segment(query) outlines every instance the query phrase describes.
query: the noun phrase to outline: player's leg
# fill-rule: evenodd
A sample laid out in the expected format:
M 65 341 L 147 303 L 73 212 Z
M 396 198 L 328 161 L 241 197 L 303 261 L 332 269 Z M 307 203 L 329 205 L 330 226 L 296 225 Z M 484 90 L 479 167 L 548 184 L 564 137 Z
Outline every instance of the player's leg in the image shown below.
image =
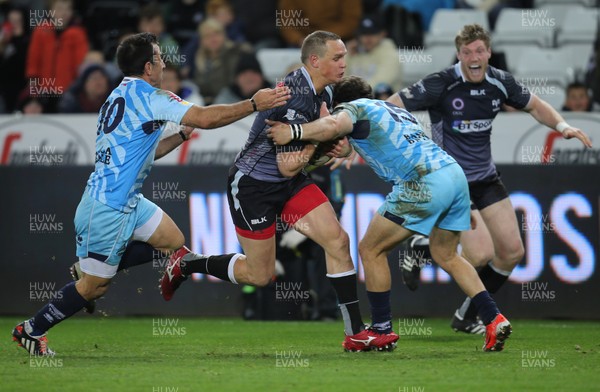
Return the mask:
M 479 278 L 474 268 L 461 256 L 456 251 L 459 239 L 459 232 L 442 229 L 435 227 L 430 234 L 430 247 L 433 258 L 446 272 L 450 274 L 460 287 L 470 298 L 486 328 L 486 337 L 483 349 L 487 351 L 502 351 L 505 341 L 511 333 L 511 325 L 502 314 Z
M 284 206 L 281 216 L 283 221 L 294 226 L 294 228 L 321 246 L 325 252 L 327 275 L 338 299 L 338 303 L 344 323 L 345 339 L 342 346 L 348 351 L 362 351 L 374 348 L 378 350 L 389 350 L 394 349 L 397 335 L 375 333 L 371 329 L 366 330 L 361 316 L 357 291 L 357 280 L 356 271 L 349 252 L 349 239 L 347 234 L 342 228 L 332 207 L 327 198 L 319 188 L 311 182 L 307 180 L 295 185 L 297 191 Z
M 494 290 L 496 290 L 505 282 L 512 271 L 515 267 L 522 259 L 524 255 L 524 248 L 519 229 L 514 209 L 509 198 L 505 198 L 481 210 L 482 217 L 485 222 L 493 241 L 495 254 L 492 263 L 493 270 L 498 271 L 501 276 L 497 276 L 490 281 L 495 284 Z
M 116 273 L 118 264 L 128 239 L 134 230 L 135 222 L 132 214 L 125 214 L 115 210 L 95 200 L 85 193 L 77 209 L 75 217 L 75 227 L 77 235 L 77 254 L 80 258 L 80 264 L 84 275 L 76 282 L 71 282 L 61 288 L 54 299 L 44 306 L 30 319 L 19 324 L 13 332 L 13 337 L 32 354 L 45 355 L 53 355 L 52 351 L 47 348 L 45 336 L 49 329 L 78 312 L 91 300 L 98 298 L 106 292 L 111 279 Z
M 132 235 L 122 256 L 117 271 L 130 268 L 151 262 L 161 257 L 163 253 L 169 253 L 182 247 L 184 242 L 184 236 L 172 219 L 159 207 L 155 204 L 141 196 L 132 217 L 137 221 Z M 74 280 L 78 280 L 84 274 L 81 270 L 80 262 L 78 261 L 71 266 L 70 271 Z M 86 312 L 93 313 L 95 309 L 95 301 L 91 300 L 84 308 Z
M 272 277 L 275 266 L 275 224 L 277 209 L 281 208 L 287 197 L 285 190 L 285 184 L 259 181 L 245 175 L 234 167 L 230 172 L 228 183 L 228 202 L 238 238 L 246 255 L 236 253 L 221 255 L 206 255 L 187 252 L 175 252 L 169 261 L 168 266 L 160 281 L 161 292 L 165 300 L 170 300 L 178 287 L 189 276 L 194 273 L 208 274 L 233 283 L 243 283 L 261 286 L 268 284 Z
M 443 178 L 437 178 L 441 182 L 447 181 L 445 186 L 448 199 L 454 194 L 450 205 L 438 219 L 436 226 L 432 230 L 430 236 L 430 250 L 435 261 L 454 278 L 464 292 L 469 297 L 481 320 L 486 326 L 486 335 L 484 347 L 485 351 L 501 351 L 505 340 L 511 333 L 511 325 L 499 312 L 496 305 L 483 284 L 473 266 L 465 259 L 457 253 L 457 247 L 460 236 L 460 232 L 468 230 L 471 226 L 470 221 L 470 204 L 468 188 L 464 174 L 457 166 L 451 165 L 454 172 Z
M 162 253 L 169 253 L 183 247 L 185 239 L 183 234 L 170 216 L 154 203 L 142 197 L 141 197 L 138 203 L 136 214 L 137 214 L 137 223 L 131 239 L 121 259 L 118 270 L 126 269 L 151 262 L 161 257 Z
M 401 219 L 389 214 L 382 215 L 375 214 L 367 229 L 365 235 L 359 244 L 359 251 L 364 269 L 366 282 L 367 293 L 370 305 L 371 312 L 372 328 L 383 333 L 390 333 L 392 329 L 392 319 L 390 298 L 391 286 L 391 275 L 388 260 L 388 253 L 401 242 L 414 233 L 400 226 Z
M 399 260 L 402 271 L 402 278 L 405 285 L 412 291 L 417 290 L 420 278 L 420 272 L 422 267 L 432 258 L 429 249 L 429 238 L 420 234 L 414 234 L 405 241 L 404 246 L 404 250 L 401 252 Z
M 365 328 L 361 317 L 357 293 L 357 282 L 356 271 L 349 252 L 349 239 L 347 234 L 341 226 L 331 205 L 323 194 L 322 203 L 301 217 L 293 222 L 288 219 L 296 214 L 289 210 L 281 217 L 287 222 L 294 225 L 294 228 L 321 246 L 325 253 L 327 276 L 336 293 L 344 322 L 346 335 L 351 336 L 360 332 Z M 305 192 L 323 193 L 314 185 L 305 188 Z M 308 195 L 299 197 L 309 200 Z
M 491 182 L 471 187 L 471 195 L 480 212 L 484 225 L 479 225 L 478 228 L 485 228 L 486 233 L 482 232 L 475 238 L 471 239 L 469 248 L 472 254 L 478 252 L 480 265 L 479 275 L 487 290 L 493 294 L 505 283 L 513 269 L 523 257 L 524 251 L 515 213 L 505 188 L 500 179 Z M 476 311 L 467 297 L 453 319 L 453 328 L 466 332 L 477 331 L 472 326 L 476 325 Z M 477 241 L 481 241 L 483 252 L 474 250 L 478 245 Z M 458 322 L 461 316 L 463 321 Z M 489 257 L 489 262 L 484 261 Z M 493 248 L 493 254 L 489 250 Z
M 460 238 L 460 242 L 462 249 L 461 255 L 472 265 L 477 269 L 484 266 L 492 260 L 494 256 L 494 249 L 491 236 L 483 219 L 479 210 L 472 206 L 471 211 L 471 218 L 474 222 L 474 227 L 476 228 L 461 232 Z
M 471 217 L 474 222 L 475 227 L 461 233 L 460 242 L 462 249 L 462 256 L 477 269 L 480 271 L 493 259 L 494 253 L 492 238 L 482 217 L 478 209 L 472 203 L 471 208 Z M 471 299 L 467 296 L 461 305 L 455 312 L 452 319 L 451 326 L 456 332 L 462 332 L 474 334 L 485 334 L 485 327 L 481 321 L 477 319 L 477 310 L 471 303 Z M 483 278 L 480 273 L 480 278 Z
M 294 185 L 293 195 L 286 203 L 281 214 L 281 220 L 294 227 L 298 231 L 312 240 L 322 247 L 325 253 L 327 275 L 336 293 L 340 309 L 343 317 L 346 336 L 351 336 L 361 332 L 364 328 L 360 312 L 356 288 L 357 286 L 356 271 L 349 252 L 349 239 L 347 234 L 342 228 L 332 207 L 327 198 L 319 188 L 307 179 Z

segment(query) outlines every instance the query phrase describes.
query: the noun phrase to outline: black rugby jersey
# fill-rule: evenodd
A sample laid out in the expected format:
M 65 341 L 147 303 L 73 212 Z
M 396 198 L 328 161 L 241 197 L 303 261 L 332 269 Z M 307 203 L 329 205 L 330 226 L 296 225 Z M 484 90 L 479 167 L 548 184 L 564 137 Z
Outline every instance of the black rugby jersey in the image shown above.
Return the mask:
M 404 105 L 408 111 L 428 110 L 432 124 L 432 139 L 459 163 L 466 175 L 469 182 L 487 179 L 496 176 L 496 169 L 491 156 L 491 140 L 492 123 L 504 103 L 519 109 L 525 108 L 529 103 L 531 95 L 527 88 L 515 80 L 510 73 L 488 66 L 484 80 L 480 83 L 470 83 L 463 77 L 460 62 L 442 71 L 431 74 L 413 85 L 401 90 L 399 94 Z
M 313 121 L 319 118 L 321 105 L 324 100 L 330 109 L 332 102 L 332 89 L 328 86 L 321 94 L 317 94 L 306 68 L 302 67 L 287 75 L 284 80 L 284 84 L 291 90 L 291 96 L 286 105 L 258 113 L 252 125 L 246 144 L 236 158 L 234 164 L 242 173 L 255 179 L 270 182 L 281 182 L 289 180 L 279 172 L 277 164 L 277 153 L 301 150 L 307 142 L 303 141 L 294 141 L 284 146 L 276 146 L 267 136 L 267 131 L 270 127 L 265 123 L 265 119 L 284 122 L 291 124 L 301 124 Z

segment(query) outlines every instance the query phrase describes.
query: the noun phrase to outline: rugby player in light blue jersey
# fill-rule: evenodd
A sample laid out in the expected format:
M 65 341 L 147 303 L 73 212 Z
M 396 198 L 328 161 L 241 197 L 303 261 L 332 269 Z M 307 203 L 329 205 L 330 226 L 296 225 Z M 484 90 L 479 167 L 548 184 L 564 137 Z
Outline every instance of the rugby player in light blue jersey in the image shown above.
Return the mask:
M 289 97 L 288 88 L 259 90 L 252 99 L 233 104 L 199 107 L 183 100 L 171 92 L 160 89 L 164 65 L 156 37 L 149 33 L 139 33 L 124 40 L 117 49 L 118 64 L 125 77 L 109 96 L 100 111 L 97 126 L 95 170 L 90 176 L 75 215 L 76 253 L 80 260 L 81 278 L 64 286 L 53 300 L 40 309 L 34 317 L 17 325 L 13 331 L 13 338 L 32 355 L 55 355 L 47 346 L 46 332 L 55 325 L 76 313 L 89 303 L 105 293 L 123 258 L 129 258 L 130 264 L 135 265 L 151 261 L 156 250 L 168 252 L 181 248 L 184 243 L 184 236 L 169 216 L 153 203 L 143 197 L 140 191 L 155 159 L 159 159 L 187 140 L 195 127 L 204 129 L 221 127 L 243 118 L 257 110 L 261 111 L 284 105 Z M 180 133 L 161 139 L 162 133 L 168 121 L 187 126 Z M 127 248 L 129 242 L 135 245 Z
M 294 140 L 321 142 L 347 137 L 349 143 L 339 143 L 331 153 L 346 157 L 353 147 L 380 178 L 392 184 L 392 191 L 371 222 L 359 246 L 359 252 L 364 266 L 368 298 L 371 306 L 372 327 L 385 334 L 392 330 L 390 297 L 391 277 L 387 256 L 390 251 L 414 233 L 430 236 L 430 248 L 434 260 L 453 277 L 464 292 L 471 298 L 487 328 L 483 351 L 500 351 L 511 332 L 511 325 L 500 312 L 471 265 L 456 252 L 461 232 L 470 229 L 470 205 L 467 179 L 457 162 L 427 137 L 417 120 L 407 111 L 387 102 L 372 99 L 372 89 L 364 79 L 353 76 L 343 79 L 334 86 L 334 104 L 337 104 L 332 115 L 301 126 L 270 122 L 269 135 L 277 145 L 285 145 Z

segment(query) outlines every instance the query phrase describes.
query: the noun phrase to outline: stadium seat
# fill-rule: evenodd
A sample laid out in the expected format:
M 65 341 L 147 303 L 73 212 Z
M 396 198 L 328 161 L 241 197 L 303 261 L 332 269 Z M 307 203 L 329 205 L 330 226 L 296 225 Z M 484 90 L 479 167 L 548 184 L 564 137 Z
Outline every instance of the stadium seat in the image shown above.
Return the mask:
M 535 86 L 535 87 L 529 89 L 537 96 L 550 104 L 553 108 L 560 111 L 565 101 L 566 95 L 565 89 L 560 86 L 551 84 L 546 86 L 540 87 Z
M 266 79 L 273 83 L 286 76 L 286 70 L 292 65 L 301 63 L 301 50 L 293 48 L 285 49 L 266 49 L 260 49 L 257 53 L 257 57 L 260 63 L 264 75 Z
M 422 49 L 406 50 L 401 50 L 399 54 L 399 60 L 402 64 L 402 86 L 405 87 L 414 83 L 421 79 L 425 76 L 432 73 L 437 72 L 451 65 L 455 51 L 454 46 L 445 46 L 438 47 L 421 50 Z
M 580 4 L 573 4 L 553 3 L 549 3 L 540 8 L 542 10 L 548 10 L 549 17 L 554 18 L 557 33 L 560 31 L 565 21 L 567 14 L 572 10 L 587 10 L 584 6 Z
M 493 41 L 495 45 L 519 44 L 522 45 L 536 45 L 540 47 L 552 47 L 557 23 L 556 18 L 549 14 L 549 10 L 541 9 L 521 9 L 505 8 L 501 12 L 496 24 Z
M 536 0 L 535 3 L 535 8 L 540 8 L 547 5 L 552 4 L 562 4 L 575 5 L 572 3 L 576 3 L 587 7 L 591 7 L 595 6 L 596 2 L 596 0 Z
M 557 43 L 559 47 L 567 44 L 593 44 L 596 34 L 598 23 L 598 9 L 573 8 L 569 10 L 566 15 L 563 23 L 557 37 Z
M 528 44 L 523 45 L 521 44 L 512 44 L 496 45 L 492 41 L 492 51 L 497 52 L 504 52 L 506 60 L 509 72 L 514 73 L 522 53 L 532 49 L 537 48 L 537 46 Z
M 555 49 L 532 48 L 522 52 L 515 69 L 514 74 L 517 79 L 530 81 L 538 86 L 542 87 L 546 85 L 558 85 L 564 88 L 574 79 L 576 69 L 576 65 L 568 52 Z
M 558 50 L 565 53 L 564 56 L 566 56 L 570 59 L 571 63 L 575 70 L 577 76 L 582 76 L 586 71 L 592 55 L 593 48 L 593 44 L 570 44 L 558 48 Z
M 456 10 L 454 9 L 438 9 L 434 14 L 429 31 L 425 37 L 425 46 L 430 47 L 437 45 L 444 45 L 453 44 L 456 34 L 464 25 L 468 24 L 477 23 L 483 26 L 487 30 L 489 30 L 488 18 L 484 12 L 479 10 L 463 9 Z

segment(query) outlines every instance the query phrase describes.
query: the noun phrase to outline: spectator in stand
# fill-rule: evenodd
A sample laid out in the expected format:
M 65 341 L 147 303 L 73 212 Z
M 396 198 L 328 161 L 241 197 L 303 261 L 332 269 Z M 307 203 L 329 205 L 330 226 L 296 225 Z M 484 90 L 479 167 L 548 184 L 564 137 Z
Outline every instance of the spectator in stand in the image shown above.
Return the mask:
M 236 16 L 232 4 L 227 0 L 208 0 L 206 7 L 206 14 L 208 18 L 213 18 L 219 21 L 225 28 L 225 32 L 229 40 L 242 43 L 247 41 L 243 32 L 243 27 L 241 22 Z
M 35 84 L 40 91 L 47 91 L 49 100 L 49 110 L 54 113 L 58 100 L 55 93 L 64 93 L 77 76 L 78 68 L 89 49 L 88 39 L 85 30 L 79 24 L 79 20 L 73 16 L 73 0 L 51 0 L 50 5 L 50 19 L 44 19 L 30 18 L 30 23 L 35 23 L 27 56 L 25 76 L 30 79 L 30 85 Z
M 240 19 L 244 30 L 244 34 L 248 41 L 254 48 L 257 51 L 263 48 L 278 48 L 283 46 L 283 42 L 280 36 L 280 33 L 276 24 L 276 18 L 277 0 L 254 0 L 251 7 L 247 7 L 247 0 L 233 0 L 234 9 L 236 10 L 236 14 Z
M 224 26 L 226 36 L 230 41 L 242 44 L 246 42 L 243 30 L 243 23 L 236 17 L 234 9 L 231 3 L 227 0 L 207 0 L 206 5 L 205 14 L 207 18 L 211 18 L 217 20 Z M 195 68 L 195 55 L 200 46 L 200 41 L 201 37 L 196 33 L 193 37 L 189 39 L 183 48 L 182 70 L 181 75 L 185 78 L 193 76 L 193 71 Z M 258 25 L 258 21 L 253 20 L 252 24 L 254 27 Z M 248 8 L 246 3 L 244 6 Z
M 579 82 L 573 82 L 567 86 L 566 94 L 566 98 L 564 104 L 562 108 L 563 111 L 584 112 L 598 111 L 598 105 L 593 103 L 588 91 L 588 88 L 583 84 Z
M 60 113 L 98 113 L 101 107 L 105 102 L 113 87 L 110 83 L 110 78 L 103 66 L 96 64 L 92 64 L 87 67 L 62 97 L 58 106 Z
M 30 94 L 29 89 L 25 88 L 19 95 L 16 104 L 15 112 L 21 113 L 25 115 L 36 115 L 48 112 L 47 111 L 47 104 L 45 99 Z
M 361 0 L 280 0 L 276 16 L 276 25 L 280 30 L 281 35 L 286 44 L 293 47 L 301 47 L 304 38 L 310 33 L 317 30 L 323 30 L 332 32 L 338 35 L 345 41 L 352 39 L 362 14 L 362 5 Z
M 456 0 L 384 0 L 381 6 L 384 10 L 390 6 L 398 7 L 412 13 L 416 13 L 420 16 L 423 29 L 428 32 L 434 14 L 437 9 L 454 9 L 455 7 Z
M 241 56 L 235 71 L 235 81 L 229 86 L 221 89 L 214 102 L 216 104 L 225 104 L 232 103 L 251 98 L 259 89 L 271 87 L 270 83 L 265 80 L 260 64 L 254 54 L 248 53 Z
M 90 50 L 86 55 L 82 63 L 79 68 L 79 75 L 89 66 L 93 64 L 101 65 L 107 73 L 110 80 L 110 84 L 114 86 L 123 79 L 123 73 L 119 70 L 117 65 L 113 62 L 107 62 L 103 53 L 99 51 L 95 50 Z
M 204 101 L 198 90 L 197 86 L 192 82 L 188 80 L 182 80 L 180 69 L 172 65 L 167 65 L 163 71 L 163 77 L 161 85 L 162 89 L 173 92 L 181 98 L 189 102 L 200 106 L 204 106 Z
M 387 34 L 384 28 L 382 16 L 376 14 L 364 17 L 361 21 L 357 31 L 356 40 L 348 43 L 347 47 L 349 52 L 347 58 L 347 74 L 363 77 L 372 87 L 382 82 L 391 86 L 396 92 L 402 87 L 401 74 L 401 63 L 398 59 L 398 52 L 396 46 L 392 40 L 386 37 Z
M 152 2 L 143 7 L 140 12 L 140 17 L 138 27 L 138 32 L 148 32 L 153 34 L 157 37 L 163 60 L 166 64 L 171 63 L 176 65 L 180 65 L 179 46 L 178 42 L 167 32 L 165 30 L 165 23 L 161 7 L 158 3 Z
M 226 38 L 224 26 L 215 19 L 209 18 L 200 24 L 199 29 L 201 44 L 195 55 L 195 66 L 193 79 L 198 86 L 206 104 L 209 105 L 213 103 L 214 99 L 221 89 L 233 83 L 235 78 L 235 70 L 241 54 L 250 52 L 250 47 L 247 45 L 233 42 Z
M 374 99 L 383 100 L 387 100 L 389 97 L 393 95 L 395 91 L 394 90 L 391 86 L 385 83 L 379 83 L 373 88 Z
M 168 21 L 168 30 L 173 32 L 173 33 L 181 42 L 191 38 L 196 35 L 197 27 L 205 17 L 205 10 L 206 0 L 177 0 L 169 2 L 170 10 Z
M 15 109 L 19 93 L 26 87 L 25 71 L 24 73 L 30 36 L 25 26 L 24 17 L 25 12 L 22 9 L 14 8 L 9 11 L 0 31 L 0 92 L 4 105 L 4 111 L 11 114 Z

